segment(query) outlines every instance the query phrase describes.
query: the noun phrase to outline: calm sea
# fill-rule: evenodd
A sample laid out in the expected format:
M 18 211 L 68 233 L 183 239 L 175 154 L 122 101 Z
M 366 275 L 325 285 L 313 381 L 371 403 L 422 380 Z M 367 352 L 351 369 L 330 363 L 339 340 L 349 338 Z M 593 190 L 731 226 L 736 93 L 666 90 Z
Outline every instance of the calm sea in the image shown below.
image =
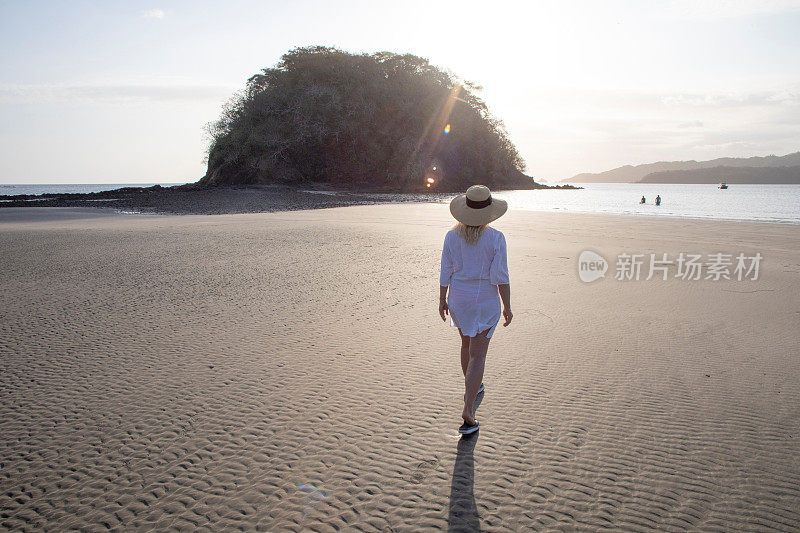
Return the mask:
M 87 193 L 98 192 L 126 187 L 149 187 L 155 185 L 170 186 L 184 184 L 182 183 L 169 183 L 162 182 L 158 183 L 131 183 L 99 184 L 0 184 L 0 195 L 35 195 L 49 193 Z
M 715 184 L 617 184 L 611 183 L 593 184 L 575 184 L 585 188 L 580 190 L 497 191 L 496 196 L 508 200 L 510 208 L 537 211 L 597 213 L 695 218 L 727 220 L 744 220 L 800 224 L 800 185 L 730 185 L 728 190 L 719 190 Z M 0 185 L 0 195 L 56 193 L 89 193 L 125 187 L 149 187 L 157 183 L 140 183 L 120 184 L 105 184 Z M 654 205 L 656 194 L 663 198 L 660 206 Z M 643 194 L 646 198 L 646 204 L 640 206 L 639 202 Z M 163 187 L 182 183 L 162 183 Z
M 620 184 L 611 183 L 594 184 L 577 184 L 585 189 L 579 190 L 498 191 L 497 196 L 508 201 L 510 208 L 538 211 L 600 213 L 729 220 L 742 220 L 800 224 L 800 185 L 729 185 L 728 190 L 720 190 L 716 184 Z M 657 195 L 661 195 L 661 206 L 656 206 L 654 200 Z M 639 205 L 642 195 L 647 199 L 644 205 Z

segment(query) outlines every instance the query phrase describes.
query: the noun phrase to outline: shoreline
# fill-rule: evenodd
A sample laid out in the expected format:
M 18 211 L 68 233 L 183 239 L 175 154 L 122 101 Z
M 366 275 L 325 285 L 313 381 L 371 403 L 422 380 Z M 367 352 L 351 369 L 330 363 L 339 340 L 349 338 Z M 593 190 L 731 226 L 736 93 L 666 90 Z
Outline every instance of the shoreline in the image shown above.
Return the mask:
M 793 226 L 800 225 L 800 221 L 780 220 L 742 219 L 732 218 L 718 218 L 694 216 L 666 215 L 660 215 L 629 213 L 613 213 L 601 212 L 579 211 L 555 210 L 540 210 L 518 209 L 516 210 L 534 213 L 545 213 L 575 215 L 592 215 L 635 218 L 639 219 L 656 220 L 676 220 L 697 221 L 745 223 L 766 224 L 771 225 L 775 224 L 783 226 Z
M 52 207 L 72 207 L 96 209 L 113 209 L 126 214 L 173 214 L 177 215 L 210 214 L 263 213 L 320 209 L 364 205 L 419 204 L 445 204 L 457 193 L 429 192 L 424 193 L 360 192 L 326 189 L 317 184 L 307 184 L 305 188 L 275 185 L 210 188 L 188 187 L 184 185 L 169 187 L 130 187 L 92 193 L 51 193 L 39 195 L 0 196 L 0 210 L 21 207 L 38 209 Z M 736 213 L 737 217 L 709 216 L 708 211 L 697 214 L 684 214 L 629 211 L 625 212 L 584 210 L 573 201 L 565 200 L 565 206 L 555 208 L 547 204 L 541 209 L 534 209 L 540 201 L 531 196 L 532 206 L 516 207 L 513 202 L 514 194 L 523 190 L 495 190 L 497 195 L 510 201 L 509 209 L 537 213 L 602 214 L 664 220 L 674 219 L 749 222 L 796 226 L 800 224 L 800 219 L 789 213 L 782 213 L 783 218 L 767 219 L 763 217 L 746 218 L 746 213 Z M 522 195 L 522 204 L 528 204 L 527 196 Z
M 0 196 L 0 209 L 27 207 L 36 209 L 52 207 L 71 207 L 101 209 L 108 208 L 145 214 L 227 214 L 289 211 L 358 205 L 365 205 L 404 201 L 412 202 L 434 201 L 440 197 L 410 194 L 404 198 L 387 198 L 387 193 L 354 193 L 346 191 L 329 191 L 277 186 L 261 187 L 234 187 L 204 188 L 180 186 L 172 187 L 162 187 L 157 185 L 149 188 L 132 187 L 91 193 L 49 193 L 38 195 Z
M 356 191 L 347 189 L 332 189 L 318 183 L 309 183 L 302 185 L 252 185 L 205 187 L 189 184 L 166 187 L 155 185 L 151 187 L 127 187 L 90 193 L 47 193 L 35 195 L 0 195 L 0 208 L 19 207 L 106 207 L 132 211 L 177 214 L 212 214 L 285 211 L 371 204 L 419 202 L 439 202 L 461 192 L 428 191 L 404 192 L 376 189 Z M 579 190 L 580 187 L 559 185 L 551 186 L 534 183 L 531 188 L 517 190 Z
M 385 205 L 425 205 L 430 204 L 447 205 L 445 201 L 434 199 L 423 201 L 416 199 L 401 200 L 389 199 L 376 199 L 372 201 L 334 202 L 320 202 L 312 207 L 297 202 L 290 207 L 280 206 L 265 210 L 196 212 L 138 211 L 104 205 L 53 206 L 49 205 L 0 205 L 0 222 L 11 217 L 3 217 L 4 211 L 21 213 L 23 211 L 73 210 L 74 213 L 83 212 L 90 216 L 94 211 L 105 216 L 199 216 L 257 214 L 286 213 L 304 211 L 313 211 L 346 207 Z M 717 218 L 693 216 L 663 215 L 556 210 L 538 210 L 514 208 L 508 210 L 535 214 L 604 216 L 653 221 L 688 221 L 776 225 L 781 226 L 799 226 L 800 221 Z M 309 192 L 324 198 L 330 198 L 329 193 Z

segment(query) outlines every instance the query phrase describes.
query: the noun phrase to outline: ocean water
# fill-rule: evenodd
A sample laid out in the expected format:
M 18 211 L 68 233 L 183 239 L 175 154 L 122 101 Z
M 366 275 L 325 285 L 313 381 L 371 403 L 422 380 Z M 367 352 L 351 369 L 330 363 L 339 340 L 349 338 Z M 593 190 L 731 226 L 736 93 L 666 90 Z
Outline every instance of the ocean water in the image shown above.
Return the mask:
M 116 189 L 124 187 L 149 187 L 157 184 L 164 186 L 180 185 L 184 183 L 161 183 L 125 183 L 103 184 L 0 184 L 0 195 L 35 195 L 49 193 L 86 193 L 99 192 Z
M 727 190 L 720 190 L 716 184 L 644 184 L 590 183 L 574 185 L 586 187 L 582 190 L 497 191 L 496 196 L 509 201 L 509 208 L 539 211 L 619 214 L 727 220 L 740 220 L 800 224 L 800 185 L 743 185 L 731 184 Z M 657 195 L 661 196 L 663 202 L 657 207 L 654 201 Z M 646 196 L 646 204 L 639 205 L 642 195 Z
M 510 208 L 537 211 L 616 214 L 728 220 L 740 220 L 800 224 L 800 185 L 743 185 L 733 184 L 726 190 L 720 190 L 716 184 L 646 184 L 590 183 L 577 185 L 585 188 L 581 190 L 569 190 L 497 191 L 495 195 L 508 201 Z M 112 184 L 0 184 L 0 195 L 9 195 L 55 193 L 88 193 L 127 187 L 150 187 L 158 183 L 116 183 Z M 659 207 L 653 203 L 657 194 L 661 196 L 662 203 Z M 648 202 L 643 205 L 638 204 L 643 194 Z M 183 184 L 160 182 L 163 187 Z M 373 195 L 388 197 L 409 195 Z M 442 201 L 449 202 L 450 197 L 444 196 Z

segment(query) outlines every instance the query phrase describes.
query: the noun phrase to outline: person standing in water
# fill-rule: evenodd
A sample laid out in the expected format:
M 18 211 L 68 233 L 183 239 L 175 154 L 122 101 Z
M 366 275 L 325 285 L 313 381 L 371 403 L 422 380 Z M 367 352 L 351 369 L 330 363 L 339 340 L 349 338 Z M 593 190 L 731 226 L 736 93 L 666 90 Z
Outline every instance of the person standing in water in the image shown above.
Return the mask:
M 655 204 L 656 206 L 660 206 L 661 200 L 660 194 L 659 196 L 658 194 L 655 200 Z
M 641 201 L 640 199 L 640 204 L 645 204 L 646 202 L 645 196 L 642 196 Z
M 441 257 L 439 314 L 444 322 L 448 313 L 453 327 L 457 327 L 461 340 L 461 365 L 465 380 L 464 406 L 461 415 L 464 421 L 458 432 L 470 435 L 479 429 L 479 425 L 474 416 L 474 404 L 478 394 L 485 392 L 482 382 L 489 342 L 502 313 L 505 327 L 509 325 L 513 317 L 510 301 L 510 286 L 505 235 L 498 230 L 487 225 L 502 216 L 507 210 L 507 203 L 503 200 L 492 197 L 489 189 L 482 185 L 474 185 L 450 202 L 450 212 L 457 222 L 446 234 Z

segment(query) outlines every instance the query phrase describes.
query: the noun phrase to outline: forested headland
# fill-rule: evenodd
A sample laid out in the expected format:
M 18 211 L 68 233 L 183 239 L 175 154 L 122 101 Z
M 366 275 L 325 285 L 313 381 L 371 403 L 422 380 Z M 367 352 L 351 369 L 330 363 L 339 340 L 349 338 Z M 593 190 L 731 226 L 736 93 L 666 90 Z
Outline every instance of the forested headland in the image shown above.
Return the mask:
M 209 125 L 208 169 L 197 185 L 210 186 L 261 184 L 319 184 L 348 190 L 414 192 L 424 191 L 457 192 L 479 182 L 493 189 L 546 188 L 524 174 L 524 163 L 499 119 L 492 116 L 484 101 L 475 94 L 480 88 L 432 65 L 424 57 L 386 52 L 354 54 L 327 47 L 298 48 L 284 54 L 278 63 L 249 78 L 245 88 L 226 104 L 219 119 Z

